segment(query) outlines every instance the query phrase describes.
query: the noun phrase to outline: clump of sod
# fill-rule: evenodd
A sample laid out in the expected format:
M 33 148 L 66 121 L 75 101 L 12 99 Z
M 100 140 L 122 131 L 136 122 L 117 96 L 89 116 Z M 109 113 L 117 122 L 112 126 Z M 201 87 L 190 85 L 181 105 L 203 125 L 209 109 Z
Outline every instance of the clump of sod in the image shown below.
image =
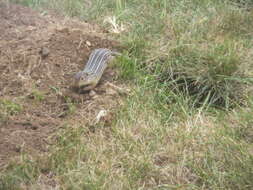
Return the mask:
M 244 73 L 240 69 L 241 57 L 237 54 L 236 49 L 231 43 L 224 43 L 220 44 L 216 44 L 211 47 L 204 48 L 183 46 L 170 50 L 169 56 L 166 62 L 162 64 L 159 76 L 160 81 L 168 84 L 169 90 L 173 89 L 173 90 L 184 93 L 192 97 L 194 106 L 199 106 L 204 104 L 228 108 L 238 103 L 241 103 L 242 98 L 241 93 L 245 79 Z

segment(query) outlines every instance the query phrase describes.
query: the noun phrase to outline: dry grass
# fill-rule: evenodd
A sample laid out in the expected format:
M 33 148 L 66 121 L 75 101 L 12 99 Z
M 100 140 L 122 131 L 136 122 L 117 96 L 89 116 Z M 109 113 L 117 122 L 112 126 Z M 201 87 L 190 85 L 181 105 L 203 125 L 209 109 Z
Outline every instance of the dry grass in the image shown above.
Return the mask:
M 119 22 L 126 27 L 126 31 L 111 35 L 129 47 L 123 56 L 118 59 L 120 74 L 119 79 L 128 83 L 135 89 L 133 94 L 125 99 L 124 104 L 117 110 L 115 119 L 109 127 L 101 123 L 94 126 L 81 126 L 77 123 L 73 125 L 66 123 L 56 137 L 51 137 L 56 140 L 48 154 L 35 157 L 25 156 L 21 158 L 19 162 L 12 162 L 0 176 L 0 189 L 22 188 L 35 189 L 51 188 L 60 189 L 203 189 L 252 189 L 253 158 L 252 123 L 253 98 L 249 91 L 241 91 L 252 83 L 252 69 L 250 65 L 252 58 L 252 41 L 253 29 L 251 23 L 252 10 L 247 11 L 229 2 L 205 0 L 201 1 L 167 1 L 163 0 L 155 1 L 136 0 L 120 1 L 93 1 L 89 8 L 92 12 L 87 19 L 103 24 L 103 17 L 114 15 Z M 66 14 L 84 17 L 89 11 L 73 1 L 66 6 L 67 0 L 61 5 Z M 40 7 L 59 7 L 58 1 L 48 1 L 22 1 L 31 6 Z M 213 101 L 221 96 L 223 101 Z M 110 30 L 108 23 L 103 26 Z M 223 109 L 217 109 L 214 105 L 217 105 Z M 243 100 L 243 106 L 238 104 Z M 234 107 L 229 107 L 232 101 Z M 189 87 L 194 84 L 194 88 Z

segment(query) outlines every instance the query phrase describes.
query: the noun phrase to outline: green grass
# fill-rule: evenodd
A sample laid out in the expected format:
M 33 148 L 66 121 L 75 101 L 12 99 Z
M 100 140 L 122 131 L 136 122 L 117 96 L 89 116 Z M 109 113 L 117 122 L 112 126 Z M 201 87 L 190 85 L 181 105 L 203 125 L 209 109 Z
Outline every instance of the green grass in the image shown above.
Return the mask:
M 36 89 L 31 90 L 33 91 L 28 95 L 28 98 L 33 99 L 36 101 L 40 102 L 44 100 L 45 98 L 45 94 L 42 92 Z
M 134 93 L 125 100 L 124 106 L 120 107 L 111 126 L 96 125 L 95 133 L 86 126 L 72 126 L 67 124 L 57 135 L 56 140 L 49 153 L 35 158 L 27 157 L 22 157 L 19 163 L 13 163 L 0 174 L 0 189 L 26 187 L 33 189 L 40 189 L 47 183 L 42 181 L 40 177 L 52 174 L 54 183 L 62 189 L 195 189 L 233 189 L 238 190 L 253 189 L 253 150 L 252 131 L 253 97 L 246 88 L 252 86 L 253 69 L 251 65 L 252 55 L 252 38 L 253 34 L 252 19 L 253 11 L 250 6 L 250 2 L 237 4 L 240 1 L 198 0 L 117 0 L 99 1 L 81 1 L 37 0 L 15 1 L 37 9 L 45 13 L 48 9 L 57 11 L 65 15 L 78 17 L 82 20 L 99 23 L 103 27 L 110 30 L 112 26 L 104 21 L 105 17 L 115 16 L 117 24 L 125 26 L 125 30 L 118 34 L 110 34 L 127 47 L 126 53 L 117 60 L 121 64 L 116 67 L 120 71 L 118 80 L 129 84 L 133 89 Z
M 0 99 L 0 124 L 4 124 L 7 119 L 11 116 L 15 115 L 21 112 L 23 108 L 22 107 L 22 106 L 14 101 L 13 101 L 6 99 Z
M 13 101 L 4 99 L 1 99 L 0 102 L 1 110 L 5 112 L 9 115 L 13 115 L 19 113 L 21 110 L 22 112 L 22 108 L 21 105 L 18 104 Z

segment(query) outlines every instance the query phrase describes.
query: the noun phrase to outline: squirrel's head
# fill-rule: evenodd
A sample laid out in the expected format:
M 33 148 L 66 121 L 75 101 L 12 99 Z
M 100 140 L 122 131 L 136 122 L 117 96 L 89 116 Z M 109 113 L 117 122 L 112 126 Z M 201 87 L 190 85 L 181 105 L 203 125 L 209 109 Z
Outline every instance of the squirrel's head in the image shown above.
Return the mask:
M 93 85 L 94 81 L 95 83 L 95 77 L 96 79 L 95 75 L 87 73 L 85 73 L 82 71 L 79 72 L 74 75 L 74 86 L 80 89 L 84 89 L 84 90 L 90 86 Z

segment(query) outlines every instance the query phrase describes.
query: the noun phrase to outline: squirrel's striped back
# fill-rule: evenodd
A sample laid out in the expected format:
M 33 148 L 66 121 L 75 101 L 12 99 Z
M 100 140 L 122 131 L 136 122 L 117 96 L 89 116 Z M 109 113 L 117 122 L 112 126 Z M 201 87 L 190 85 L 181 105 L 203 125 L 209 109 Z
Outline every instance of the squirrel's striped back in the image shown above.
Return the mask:
M 101 49 L 96 49 L 93 51 L 92 52 L 86 65 L 85 66 L 84 70 L 79 72 L 75 74 L 74 79 L 75 79 L 75 83 L 74 85 L 80 88 L 84 87 L 84 90 L 88 90 L 94 88 L 100 79 L 105 69 L 110 58 L 114 55 L 120 55 L 120 53 L 112 51 L 108 49 L 104 48 L 99 48 Z
M 108 49 L 99 48 L 101 49 L 97 49 L 92 52 L 86 65 L 83 71 L 84 73 L 91 74 L 100 74 L 105 69 L 107 62 L 110 57 L 112 53 L 112 51 Z

